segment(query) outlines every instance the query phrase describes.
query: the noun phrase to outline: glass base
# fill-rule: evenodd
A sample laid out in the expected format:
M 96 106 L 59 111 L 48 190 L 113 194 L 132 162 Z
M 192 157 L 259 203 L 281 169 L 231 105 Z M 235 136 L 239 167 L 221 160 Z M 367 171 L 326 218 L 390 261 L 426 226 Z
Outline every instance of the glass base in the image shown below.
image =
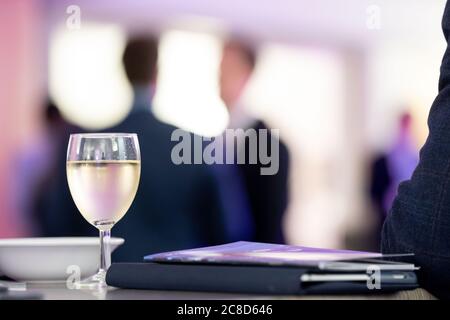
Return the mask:
M 75 290 L 76 289 L 98 289 L 105 288 L 108 286 L 105 279 L 106 277 L 106 271 L 101 269 L 98 273 L 83 280 L 74 283 Z

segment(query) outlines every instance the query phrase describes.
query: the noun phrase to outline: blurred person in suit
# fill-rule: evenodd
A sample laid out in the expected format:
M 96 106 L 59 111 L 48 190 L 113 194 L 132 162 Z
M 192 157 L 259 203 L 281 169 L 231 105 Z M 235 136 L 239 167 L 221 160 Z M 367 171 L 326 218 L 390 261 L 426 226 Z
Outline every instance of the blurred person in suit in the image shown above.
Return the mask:
M 278 173 L 271 175 L 262 175 L 260 170 L 263 165 L 259 160 L 256 164 L 249 163 L 249 138 L 237 143 L 235 154 L 244 153 L 248 162 L 244 164 L 228 164 L 216 165 L 216 171 L 220 184 L 221 196 L 228 223 L 228 228 L 231 239 L 243 239 L 262 242 L 277 243 L 284 243 L 282 228 L 283 216 L 288 203 L 288 177 L 289 155 L 287 147 L 276 137 L 270 135 L 270 130 L 264 122 L 251 116 L 243 106 L 241 99 L 254 70 L 257 58 L 256 53 L 251 46 L 240 40 L 235 39 L 224 43 L 220 65 L 219 86 L 221 98 L 226 106 L 230 116 L 228 129 L 240 129 L 244 130 L 253 129 L 258 133 L 262 129 L 266 129 L 268 133 L 268 150 L 270 150 L 270 142 L 275 141 L 279 143 L 279 164 Z M 229 151 L 229 142 L 225 142 L 225 152 Z M 259 149 L 260 138 L 257 134 L 257 144 Z M 231 148 L 235 148 L 234 143 Z
M 399 123 L 398 132 L 394 142 L 387 155 L 387 165 L 392 178 L 392 182 L 389 189 L 386 194 L 384 201 L 384 208 L 388 211 L 391 207 L 397 192 L 398 186 L 401 182 L 410 178 L 419 160 L 419 151 L 415 144 L 413 134 L 413 120 L 411 114 L 406 112 L 400 116 Z
M 406 112 L 401 114 L 398 123 L 398 131 L 393 143 L 388 150 L 378 155 L 374 160 L 371 167 L 370 190 L 370 195 L 375 211 L 374 247 L 370 249 L 378 252 L 380 243 L 382 226 L 389 210 L 396 195 L 399 184 L 403 181 L 409 179 L 417 164 L 419 155 L 413 139 L 412 126 L 412 117 L 410 113 Z
M 42 111 L 43 133 L 32 139 L 21 151 L 17 157 L 14 166 L 15 176 L 13 187 L 17 190 L 13 193 L 15 196 L 16 211 L 20 214 L 19 221 L 29 235 L 38 235 L 43 232 L 42 220 L 43 210 L 42 205 L 42 201 L 44 197 L 45 187 L 51 179 L 54 170 L 56 166 L 56 155 L 59 149 L 58 148 L 62 141 L 67 139 L 70 132 L 74 127 L 64 119 L 55 103 L 48 97 L 45 101 Z
M 223 243 L 225 238 L 221 208 L 218 199 L 217 185 L 207 166 L 199 165 L 175 165 L 171 158 L 171 151 L 174 145 L 171 139 L 172 132 L 177 128 L 158 120 L 152 113 L 152 100 L 156 87 L 158 51 L 158 43 L 155 38 L 148 36 L 140 36 L 129 39 L 123 54 L 123 63 L 126 75 L 134 91 L 134 100 L 128 116 L 119 124 L 104 131 L 109 132 L 129 132 L 138 134 L 141 153 L 141 175 L 139 187 L 133 203 L 125 216 L 112 229 L 113 236 L 125 238 L 125 244 L 113 253 L 113 261 L 142 261 L 143 256 L 152 253 Z M 92 234 L 95 229 L 84 221 L 71 199 L 65 176 L 62 169 L 59 180 L 54 186 L 53 204 L 48 215 L 58 220 L 49 220 L 52 224 L 50 235 Z

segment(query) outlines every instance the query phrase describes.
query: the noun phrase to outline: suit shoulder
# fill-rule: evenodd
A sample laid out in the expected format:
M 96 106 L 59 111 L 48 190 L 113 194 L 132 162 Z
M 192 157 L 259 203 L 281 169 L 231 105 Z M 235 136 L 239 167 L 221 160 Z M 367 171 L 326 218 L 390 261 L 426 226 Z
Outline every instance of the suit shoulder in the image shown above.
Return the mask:
M 279 142 L 279 151 L 281 155 L 286 157 L 286 159 L 289 155 L 288 147 L 287 146 L 283 139 L 281 137 L 277 136 L 277 138 Z M 258 120 L 254 126 L 253 128 L 257 130 L 263 129 L 267 130 L 269 137 L 273 136 L 272 135 L 270 130 L 274 128 L 270 128 L 264 121 L 260 120 Z

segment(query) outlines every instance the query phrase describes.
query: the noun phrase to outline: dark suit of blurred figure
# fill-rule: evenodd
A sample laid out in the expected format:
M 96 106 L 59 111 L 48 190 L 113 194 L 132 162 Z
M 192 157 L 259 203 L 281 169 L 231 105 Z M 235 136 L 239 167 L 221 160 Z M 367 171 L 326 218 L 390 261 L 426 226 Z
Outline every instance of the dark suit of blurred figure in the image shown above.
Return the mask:
M 57 153 L 62 142 L 67 142 L 70 132 L 75 129 L 72 125 L 65 121 L 58 108 L 51 99 L 47 99 L 43 114 L 44 133 L 36 138 L 21 151 L 14 163 L 15 167 L 15 191 L 17 207 L 21 223 L 25 224 L 26 230 L 32 235 L 38 235 L 42 232 L 41 225 L 45 209 L 42 202 L 47 192 L 46 187 L 51 180 L 54 172 L 57 167 Z
M 145 37 L 130 39 L 124 52 L 123 59 L 126 74 L 134 90 L 134 101 L 130 113 L 123 122 L 104 132 L 132 132 L 138 134 L 141 152 L 141 177 L 138 191 L 132 206 L 124 217 L 112 230 L 112 235 L 125 238 L 125 244 L 113 253 L 113 261 L 141 261 L 144 255 L 151 253 L 220 243 L 224 241 L 223 224 L 220 208 L 217 204 L 217 188 L 207 166 L 195 165 L 174 165 L 171 159 L 171 151 L 176 142 L 171 142 L 171 134 L 176 128 L 157 120 L 151 112 L 151 104 L 156 76 L 157 52 L 157 40 Z M 61 190 L 57 196 L 64 198 L 65 204 L 53 205 L 52 217 L 64 214 L 66 230 L 54 223 L 50 233 L 59 235 L 92 233 L 94 228 L 86 223 L 76 209 L 70 197 L 65 175 L 57 185 Z
M 279 146 L 279 171 L 273 175 L 261 175 L 260 169 L 263 165 L 259 162 L 255 164 L 237 164 L 234 173 L 230 173 L 231 165 L 226 165 L 228 173 L 218 174 L 226 179 L 219 179 L 221 183 L 221 193 L 225 203 L 224 207 L 228 218 L 229 232 L 231 239 L 246 239 L 263 242 L 280 243 L 284 242 L 284 237 L 282 231 L 282 219 L 288 203 L 288 171 L 289 155 L 286 146 L 280 141 Z M 265 123 L 250 116 L 244 109 L 240 99 L 251 76 L 256 63 L 256 55 L 252 48 L 240 41 L 229 41 L 224 45 L 220 67 L 220 95 L 229 112 L 230 120 L 228 128 L 233 129 L 255 129 L 257 133 L 261 129 L 269 129 Z M 237 146 L 237 152 L 245 152 L 247 161 L 249 152 L 248 139 L 244 144 Z M 270 130 L 267 142 L 278 138 L 270 136 Z M 230 207 L 229 203 L 234 196 L 234 207 Z
M 414 144 L 412 130 L 412 116 L 408 113 L 403 113 L 400 118 L 398 132 L 391 147 L 385 152 L 379 155 L 372 164 L 371 176 L 370 193 L 376 216 L 376 234 L 374 238 L 376 240 L 376 244 L 372 251 L 379 251 L 379 246 L 381 238 L 381 232 L 384 221 L 396 195 L 399 184 L 404 181 L 410 178 L 418 162 L 419 153 Z

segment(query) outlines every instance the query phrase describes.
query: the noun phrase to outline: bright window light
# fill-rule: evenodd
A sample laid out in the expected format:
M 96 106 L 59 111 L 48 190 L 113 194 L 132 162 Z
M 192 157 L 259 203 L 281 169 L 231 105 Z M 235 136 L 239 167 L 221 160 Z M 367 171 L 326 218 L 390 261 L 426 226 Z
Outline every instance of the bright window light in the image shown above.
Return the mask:
M 261 48 L 258 65 L 244 100 L 250 111 L 258 117 L 266 120 L 272 128 L 280 128 L 280 135 L 287 144 L 291 154 L 290 177 L 290 203 L 284 224 L 286 237 L 289 243 L 321 247 L 342 247 L 342 236 L 346 231 L 344 223 L 354 210 L 351 203 L 346 202 L 352 195 L 347 186 L 343 185 L 352 169 L 348 160 L 349 148 L 345 134 L 345 120 L 346 112 L 344 79 L 345 71 L 341 56 L 337 52 L 316 48 L 294 47 L 277 44 L 267 44 Z
M 179 127 L 206 136 L 215 136 L 221 133 L 227 125 L 228 119 L 228 114 L 218 94 L 218 79 L 217 73 L 221 50 L 221 41 L 210 34 L 185 31 L 172 30 L 162 34 L 160 46 L 160 57 L 158 83 L 154 111 L 158 117 Z
M 343 67 L 339 57 L 333 52 L 317 49 L 291 47 L 277 44 L 268 44 L 261 48 L 258 66 L 245 97 L 246 104 L 251 112 L 270 120 L 284 129 L 281 133 L 285 139 L 291 140 L 303 149 L 302 154 L 307 152 L 317 156 L 324 156 L 334 152 L 336 148 L 339 149 L 342 137 L 343 121 L 343 102 L 344 96 L 342 76 Z
M 117 123 L 125 117 L 129 110 L 131 102 L 131 92 L 121 65 L 121 57 L 125 42 L 125 34 L 119 27 L 112 25 L 83 24 L 80 30 L 70 30 L 62 26 L 55 31 L 51 39 L 49 69 L 49 88 L 51 96 L 60 107 L 62 112 L 66 118 L 81 126 L 93 129 L 107 127 Z

